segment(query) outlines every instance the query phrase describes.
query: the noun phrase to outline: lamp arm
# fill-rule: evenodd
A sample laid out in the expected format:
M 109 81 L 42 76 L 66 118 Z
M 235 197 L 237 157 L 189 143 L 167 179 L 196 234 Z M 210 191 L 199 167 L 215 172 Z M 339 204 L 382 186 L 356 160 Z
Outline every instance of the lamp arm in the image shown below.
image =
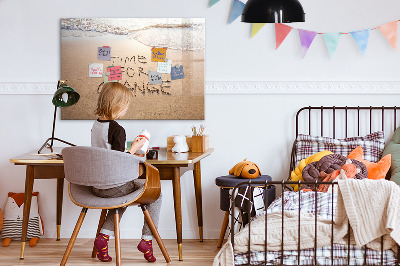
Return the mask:
M 57 110 L 57 106 L 55 104 L 55 107 L 53 121 L 52 133 L 51 140 L 50 148 L 54 147 L 53 146 L 53 142 L 55 130 L 56 114 Z M 59 80 L 57 84 L 57 88 L 56 91 L 60 88 L 61 80 Z
M 57 107 L 55 106 L 54 112 L 53 123 L 52 132 L 51 141 L 50 148 L 54 147 L 53 146 L 53 142 L 55 133 L 55 127 L 56 117 L 57 111 Z

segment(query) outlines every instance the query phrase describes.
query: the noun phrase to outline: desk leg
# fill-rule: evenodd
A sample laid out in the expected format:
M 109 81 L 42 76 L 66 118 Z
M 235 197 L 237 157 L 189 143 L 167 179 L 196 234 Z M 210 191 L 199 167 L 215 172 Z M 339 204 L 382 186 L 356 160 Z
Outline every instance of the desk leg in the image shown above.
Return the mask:
M 174 203 L 175 215 L 176 225 L 177 237 L 178 249 L 179 257 L 179 261 L 182 261 L 182 222 L 181 201 L 181 197 L 180 176 L 180 168 L 178 167 L 174 167 L 173 170 L 174 170 L 173 185 Z
M 193 171 L 194 181 L 195 192 L 198 222 L 199 230 L 200 242 L 203 242 L 203 225 L 202 206 L 202 199 L 201 180 L 201 174 L 200 161 L 196 163 L 195 162 Z
M 24 259 L 24 254 L 26 242 L 28 227 L 29 218 L 31 203 L 32 193 L 34 181 L 34 166 L 28 165 L 27 166 L 26 172 L 25 189 L 24 199 L 23 220 L 22 224 L 21 243 L 21 250 L 20 259 Z
M 60 241 L 60 234 L 61 224 L 62 212 L 63 194 L 64 182 L 64 178 L 58 178 L 57 181 L 57 222 L 57 241 Z

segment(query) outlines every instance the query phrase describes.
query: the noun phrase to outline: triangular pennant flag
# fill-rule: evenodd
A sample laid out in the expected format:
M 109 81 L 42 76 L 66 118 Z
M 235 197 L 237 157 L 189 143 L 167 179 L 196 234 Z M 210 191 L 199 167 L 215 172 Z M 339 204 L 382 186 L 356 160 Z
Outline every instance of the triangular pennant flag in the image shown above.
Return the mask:
M 397 37 L 398 25 L 398 21 L 392 21 L 394 22 L 387 23 L 378 27 L 383 34 L 394 49 L 396 50 L 397 46 Z
M 332 58 L 337 48 L 339 41 L 340 38 L 342 34 L 338 33 L 325 33 L 323 35 L 328 51 L 331 57 Z
M 210 7 L 211 7 L 215 4 L 221 0 L 210 0 L 209 8 Z
M 252 23 L 252 33 L 251 38 L 253 38 L 266 23 Z
M 278 48 L 290 32 L 292 29 L 293 28 L 284 24 L 279 23 L 275 23 L 276 41 L 276 49 L 278 49 Z
M 243 9 L 245 5 L 244 3 L 238 0 L 234 0 L 233 3 L 231 14 L 229 21 L 229 23 L 231 23 L 239 17 L 242 13 Z
M 370 33 L 370 29 L 365 29 L 367 30 L 357 31 L 351 32 L 351 33 L 353 37 L 360 49 L 363 55 L 365 54 L 368 44 L 369 37 Z
M 304 58 L 307 52 L 315 37 L 317 33 L 317 32 L 310 31 L 299 29 L 300 43 L 301 41 L 302 51 L 302 57 Z

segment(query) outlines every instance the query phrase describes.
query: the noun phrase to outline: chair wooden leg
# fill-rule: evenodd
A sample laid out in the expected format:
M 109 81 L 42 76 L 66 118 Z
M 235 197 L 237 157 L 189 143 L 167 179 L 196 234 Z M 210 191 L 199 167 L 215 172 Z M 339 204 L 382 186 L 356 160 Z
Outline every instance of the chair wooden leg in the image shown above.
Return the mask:
M 114 225 L 115 243 L 116 261 L 116 265 L 119 266 L 121 265 L 121 254 L 120 239 L 120 235 L 119 218 L 119 214 L 118 209 L 115 209 L 114 220 Z
M 77 222 L 74 230 L 71 237 L 65 252 L 61 262 L 60 265 L 63 266 L 65 265 L 71 252 L 73 246 L 78 234 L 84 219 L 87 212 L 87 208 L 82 208 L 82 210 Z
M 221 231 L 219 239 L 217 246 L 219 248 L 221 248 L 223 240 L 224 240 L 224 238 L 228 224 L 229 220 L 229 211 L 226 211 L 225 214 L 223 222 L 221 229 Z
M 164 257 L 167 263 L 170 263 L 171 261 L 171 260 L 167 251 L 164 245 L 156 227 L 152 219 L 150 214 L 145 205 L 140 205 L 140 207 L 141 207 L 145 217 L 145 219 L 151 230 L 153 235 L 155 238 Z
M 103 225 L 105 221 L 105 218 L 107 213 L 107 209 L 103 209 L 100 216 L 98 227 L 96 235 L 96 236 L 95 240 L 97 238 Z M 92 257 L 92 258 L 96 258 L 97 252 L 97 251 L 94 245 L 93 244 Z

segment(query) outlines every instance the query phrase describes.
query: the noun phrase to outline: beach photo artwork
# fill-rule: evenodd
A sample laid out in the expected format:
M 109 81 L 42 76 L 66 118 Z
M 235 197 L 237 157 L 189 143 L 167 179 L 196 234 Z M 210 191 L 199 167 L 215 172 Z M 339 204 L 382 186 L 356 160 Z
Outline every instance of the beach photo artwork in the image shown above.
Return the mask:
M 129 88 L 134 96 L 127 113 L 123 119 L 165 119 L 204 120 L 204 112 L 205 71 L 204 67 L 205 51 L 205 18 L 67 18 L 61 20 L 61 80 L 67 80 L 67 84 L 76 90 L 81 96 L 80 101 L 73 106 L 61 109 L 61 119 L 73 119 L 92 120 L 96 118 L 94 114 L 99 93 L 106 82 L 119 82 Z

